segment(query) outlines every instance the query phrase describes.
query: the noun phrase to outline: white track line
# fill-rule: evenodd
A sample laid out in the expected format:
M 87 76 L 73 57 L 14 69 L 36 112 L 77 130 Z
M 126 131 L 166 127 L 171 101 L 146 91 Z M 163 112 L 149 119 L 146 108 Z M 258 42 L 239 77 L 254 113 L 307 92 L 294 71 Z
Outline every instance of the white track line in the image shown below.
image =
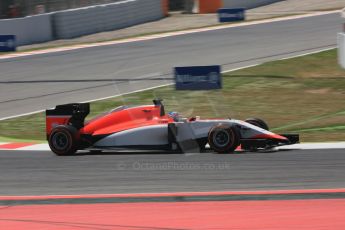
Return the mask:
M 314 51 L 313 51 L 306 53 L 296 55 L 292 56 L 291 56 L 284 58 L 278 59 L 281 60 L 286 60 L 294 58 L 301 57 L 309 55 L 318 53 L 331 50 L 336 48 L 336 46 L 328 48 L 327 48 Z
M 50 148 L 48 144 L 35 144 L 35 145 L 24 147 L 16 149 L 16 150 L 23 151 L 50 151 Z
M 136 93 L 140 93 L 141 92 L 155 89 L 167 86 L 173 85 L 175 83 L 168 83 L 170 84 L 166 84 L 153 87 L 146 88 L 138 90 L 133 91 L 126 93 L 114 95 L 106 97 L 90 100 L 83 102 L 81 103 L 88 103 L 95 102 L 103 100 L 111 99 L 114 98 L 128 95 Z
M 236 71 L 244 69 L 258 66 L 264 63 L 257 63 L 259 64 L 254 64 L 242 67 L 232 69 L 228 70 L 225 70 L 221 72 L 223 73 L 227 73 Z
M 10 119 L 17 118 L 25 116 L 32 115 L 43 112 L 46 110 L 39 110 L 31 112 L 18 115 L 8 116 L 9 117 L 0 118 L 0 121 L 8 120 Z
M 160 37 L 156 37 L 159 35 L 146 36 L 145 39 L 141 38 L 136 38 L 139 40 L 132 39 L 128 39 L 119 41 L 96 43 L 84 45 L 79 45 L 78 48 L 74 46 L 62 48 L 64 50 L 50 49 L 38 51 L 36 52 L 43 52 L 41 53 L 30 54 L 22 53 L 19 55 L 25 56 L 29 56 L 45 53 L 50 53 L 66 51 L 71 50 L 84 48 L 102 46 L 114 44 L 118 44 L 132 42 L 137 41 L 150 40 L 160 38 L 200 32 L 217 30 L 227 28 L 238 27 L 268 23 L 272 22 L 292 20 L 297 19 L 310 17 L 330 14 L 335 13 L 339 13 L 342 11 L 336 10 L 337 11 L 320 12 L 304 15 L 286 17 L 274 19 L 255 21 L 257 22 L 250 22 L 242 23 L 234 25 L 227 25 L 208 28 L 197 29 L 177 32 L 171 33 L 165 33 L 160 35 Z M 172 85 L 173 84 L 165 84 L 159 86 L 147 88 L 126 93 L 122 94 L 118 94 L 106 97 L 95 99 L 83 102 L 83 103 L 87 103 L 114 98 L 131 94 L 159 88 Z M 11 116 L 0 118 L 0 121 L 31 115 L 43 112 L 46 110 L 38 110 L 32 112 Z M 333 49 L 334 48 L 329 48 L 307 53 L 284 58 L 278 60 L 284 60 L 316 53 Z M 256 64 L 250 65 L 238 68 L 223 71 L 222 73 L 226 73 L 257 66 L 263 63 L 258 63 Z M 9 55 L 4 55 L 0 56 L 0 60 L 3 59 L 14 58 L 11 53 L 10 56 L 6 58 Z
M 83 44 L 67 46 L 56 48 L 51 48 L 33 51 L 25 52 L 14 53 L 6 55 L 1 55 L 0 59 L 8 59 L 27 56 L 60 52 L 88 48 L 119 44 L 142 41 L 157 39 L 188 34 L 204 32 L 217 30 L 238 27 L 262 24 L 275 22 L 292 20 L 324 15 L 336 13 L 340 13 L 340 10 L 334 10 L 336 11 L 316 12 L 312 13 L 303 15 L 290 16 L 271 19 L 266 19 L 255 21 L 247 22 L 232 24 L 222 25 L 209 27 L 196 29 L 189 29 L 181 31 L 173 32 L 169 32 L 139 37 L 127 39 L 124 39 L 113 41 L 102 42 Z
M 106 97 L 90 100 L 83 102 L 80 103 L 89 103 L 104 100 L 118 97 L 128 95 L 145 91 L 150 90 L 156 89 L 159 88 L 166 86 L 172 85 L 172 83 L 170 84 L 166 84 L 153 87 L 146 88 L 129 92 L 128 93 L 118 94 Z M 46 111 L 44 110 L 38 110 L 36 111 L 35 111 L 18 115 L 11 116 L 0 118 L 0 121 L 2 121 L 17 118 L 25 116 L 32 115 Z
M 151 87 L 133 91 L 126 93 L 113 95 L 105 97 L 95 99 L 82 102 L 80 103 L 88 103 L 100 101 L 128 95 L 145 91 L 173 85 L 175 83 L 168 83 L 170 84 L 158 85 L 160 86 Z M 25 116 L 32 115 L 46 111 L 44 110 L 38 110 L 36 111 L 35 111 L 18 115 L 16 115 L 0 118 L 0 122 L 1 121 L 22 117 Z M 292 56 L 284 58 L 277 60 L 285 60 L 304 56 L 330 50 L 336 48 L 335 47 L 331 48 L 323 49 L 306 53 Z M 257 66 L 258 66 L 265 63 L 264 62 L 236 68 L 222 71 L 222 73 L 227 73 L 236 71 Z M 139 79 L 141 78 L 136 78 Z
M 129 92 L 128 93 L 118 94 L 100 98 L 95 99 L 82 102 L 80 103 L 90 103 L 114 98 L 128 95 L 136 93 L 145 92 L 143 91 L 151 90 L 167 86 L 170 86 L 174 84 L 175 83 L 168 83 L 170 84 L 165 84 L 153 87 L 146 88 Z M 17 118 L 25 116 L 32 115 L 46 111 L 44 110 L 38 110 L 32 112 L 16 115 L 0 118 L 0 121 L 2 121 Z M 260 64 L 255 64 L 257 65 L 250 65 L 238 68 L 227 70 L 226 70 L 221 73 L 225 73 L 229 72 L 243 69 L 259 65 Z

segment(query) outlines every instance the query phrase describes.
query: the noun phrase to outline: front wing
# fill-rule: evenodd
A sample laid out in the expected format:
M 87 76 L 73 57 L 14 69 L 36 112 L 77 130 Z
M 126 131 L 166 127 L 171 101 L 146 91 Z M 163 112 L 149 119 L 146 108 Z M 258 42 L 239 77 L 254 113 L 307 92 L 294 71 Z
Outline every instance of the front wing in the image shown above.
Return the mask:
M 287 138 L 288 140 L 289 141 L 284 141 L 273 139 L 241 139 L 241 148 L 244 150 L 253 150 L 264 149 L 268 149 L 279 146 L 296 144 L 299 143 L 299 135 L 297 134 L 279 134 L 282 136 Z

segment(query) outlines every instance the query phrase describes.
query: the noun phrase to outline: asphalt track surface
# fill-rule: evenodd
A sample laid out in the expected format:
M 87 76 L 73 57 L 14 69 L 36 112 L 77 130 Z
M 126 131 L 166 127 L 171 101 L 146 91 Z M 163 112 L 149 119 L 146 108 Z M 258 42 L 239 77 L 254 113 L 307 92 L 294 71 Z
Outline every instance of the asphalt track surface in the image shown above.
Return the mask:
M 247 153 L 224 155 L 210 153 L 190 154 L 142 153 L 108 153 L 96 154 L 84 153 L 71 157 L 58 157 L 49 152 L 34 152 L 0 151 L 0 195 L 52 195 L 138 193 L 183 192 L 208 191 L 265 190 L 304 189 L 345 188 L 345 150 L 296 150 L 261 153 Z
M 85 101 L 132 91 L 163 84 L 171 83 L 172 74 L 172 67 L 177 66 L 223 64 L 223 71 L 236 68 L 306 53 L 336 46 L 336 33 L 342 30 L 341 19 L 338 13 L 327 15 L 284 21 L 217 30 L 145 41 L 91 48 L 47 54 L 9 59 L 0 61 L 0 118 L 26 113 L 55 106 L 56 104 Z

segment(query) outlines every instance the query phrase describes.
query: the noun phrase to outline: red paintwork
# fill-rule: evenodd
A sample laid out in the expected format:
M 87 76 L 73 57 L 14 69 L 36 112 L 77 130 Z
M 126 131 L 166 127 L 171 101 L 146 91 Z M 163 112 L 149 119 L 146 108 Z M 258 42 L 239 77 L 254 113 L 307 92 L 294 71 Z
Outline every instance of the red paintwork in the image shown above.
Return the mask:
M 51 133 L 52 129 L 58 125 L 64 125 L 68 124 L 68 122 L 71 117 L 70 115 L 63 115 L 61 116 L 47 116 L 46 119 L 46 133 L 49 135 Z
M 13 230 L 31 229 L 40 230 L 72 230 L 95 229 L 114 230 L 165 229 L 222 229 L 251 230 L 289 230 L 293 229 L 304 230 L 341 230 L 345 229 L 344 217 L 345 213 L 345 199 L 327 199 L 323 200 L 292 200 L 248 201 L 223 201 L 163 203 L 132 203 L 100 204 L 76 204 L 54 205 L 26 205 L 22 206 L 0 207 L 0 229 Z
M 287 138 L 277 134 L 272 133 L 274 134 L 262 134 L 254 136 L 253 139 L 275 139 L 287 141 L 289 140 Z
M 142 106 L 127 108 L 123 110 L 112 112 L 110 113 L 90 121 L 80 130 L 80 134 L 99 135 L 107 135 L 126 130 L 142 127 L 161 124 L 166 124 L 174 122 L 173 118 L 166 115 L 160 116 L 161 107 L 154 105 L 148 105 L 146 106 Z M 282 136 L 275 134 L 261 134 L 252 138 L 256 139 L 270 139 L 289 140 Z M 191 122 L 196 119 L 190 119 Z
M 142 106 L 125 109 L 121 111 L 114 112 L 93 120 L 85 125 L 80 131 L 81 134 L 101 135 L 105 135 L 114 133 L 130 129 L 159 124 L 167 124 L 173 122 L 173 119 L 166 115 L 164 116 L 160 116 L 160 106 L 149 105 L 147 106 Z
M 0 145 L 0 149 L 10 149 L 8 150 L 16 149 L 29 146 L 34 145 L 31 143 L 10 143 L 6 144 L 2 144 Z

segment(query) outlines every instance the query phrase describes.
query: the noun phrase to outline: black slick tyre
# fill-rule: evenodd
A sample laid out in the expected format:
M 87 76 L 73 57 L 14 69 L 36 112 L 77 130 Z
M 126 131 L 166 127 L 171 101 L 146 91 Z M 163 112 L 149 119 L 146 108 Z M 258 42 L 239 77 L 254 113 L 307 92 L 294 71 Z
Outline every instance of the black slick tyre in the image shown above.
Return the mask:
M 215 152 L 220 153 L 232 153 L 240 144 L 240 134 L 238 130 L 235 126 L 228 125 L 224 125 L 220 124 L 215 126 L 209 131 L 208 138 L 208 142 L 210 146 Z
M 77 134 L 78 132 L 74 127 L 66 125 L 61 125 L 54 128 L 49 136 L 48 142 L 51 149 L 56 155 L 61 156 L 66 156 L 73 155 L 78 149 L 78 136 Z
M 269 130 L 269 126 L 268 125 L 264 120 L 257 118 L 249 118 L 244 121 L 246 122 L 253 125 L 261 128 L 267 130 Z

